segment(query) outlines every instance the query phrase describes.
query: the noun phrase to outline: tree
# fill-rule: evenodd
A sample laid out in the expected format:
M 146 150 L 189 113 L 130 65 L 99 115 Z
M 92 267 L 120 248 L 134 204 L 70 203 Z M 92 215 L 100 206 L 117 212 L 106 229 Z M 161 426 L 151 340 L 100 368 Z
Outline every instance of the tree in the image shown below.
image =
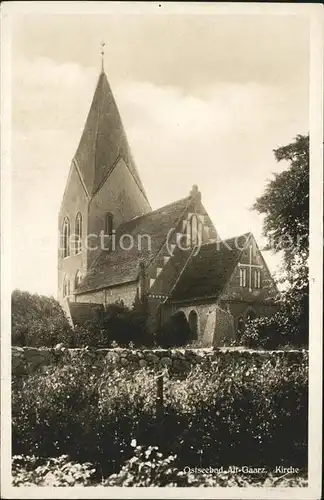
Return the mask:
M 162 325 L 156 335 L 156 339 L 158 344 L 163 348 L 178 347 L 183 346 L 189 343 L 191 338 L 191 332 L 189 324 L 183 311 L 176 311 L 173 315 L 169 317 L 167 321 Z
M 76 326 L 73 333 L 75 347 L 83 347 L 88 346 L 100 348 L 107 348 L 116 345 L 123 347 L 127 347 L 131 345 L 135 347 L 151 347 L 153 343 L 153 337 L 147 331 L 145 310 L 138 305 L 128 308 L 121 300 L 114 303 L 110 304 L 103 310 L 98 310 L 95 318 L 87 321 L 82 325 Z
M 42 346 L 53 347 L 59 343 L 69 345 L 71 338 L 71 328 L 63 310 L 59 303 L 54 298 L 18 290 L 12 291 L 12 344 L 20 346 L 29 346 L 38 347 Z
M 268 248 L 275 252 L 282 252 L 284 275 L 283 280 L 287 281 L 288 287 L 282 294 L 280 303 L 282 312 L 289 318 L 289 328 L 294 334 L 297 343 L 308 343 L 308 296 L 309 288 L 308 284 L 309 226 L 309 136 L 297 135 L 292 143 L 274 150 L 275 157 L 278 162 L 285 161 L 289 163 L 289 167 L 280 173 L 274 174 L 274 179 L 269 182 L 263 195 L 256 200 L 253 209 L 265 216 L 264 220 L 263 231 L 268 240 Z

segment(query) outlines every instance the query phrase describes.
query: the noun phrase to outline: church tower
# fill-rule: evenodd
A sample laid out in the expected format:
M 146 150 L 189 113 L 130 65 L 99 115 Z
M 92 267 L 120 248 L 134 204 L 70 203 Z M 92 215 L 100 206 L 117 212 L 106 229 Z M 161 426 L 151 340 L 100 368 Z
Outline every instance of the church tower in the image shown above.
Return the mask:
M 99 254 L 102 246 L 101 234 L 108 236 L 123 222 L 152 211 L 133 159 L 119 112 L 106 75 L 102 67 L 84 129 L 78 147 L 71 164 L 69 174 L 60 209 L 58 222 L 60 238 L 58 261 L 58 299 L 62 303 L 68 298 L 73 301 L 73 291 L 87 272 L 89 267 Z

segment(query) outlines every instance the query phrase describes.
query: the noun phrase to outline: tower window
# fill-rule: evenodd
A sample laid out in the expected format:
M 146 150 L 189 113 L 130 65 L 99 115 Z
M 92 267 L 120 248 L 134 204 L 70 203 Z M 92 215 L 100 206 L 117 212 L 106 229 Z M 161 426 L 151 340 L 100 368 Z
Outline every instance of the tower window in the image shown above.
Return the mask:
M 246 287 L 246 284 L 247 272 L 246 268 L 240 268 L 240 275 L 239 273 L 240 281 L 240 286 L 242 287 Z
M 259 269 L 255 269 L 257 270 L 254 270 L 254 288 L 258 289 L 261 288 L 261 271 Z
M 79 212 L 76 217 L 75 226 L 75 254 L 77 254 L 81 252 L 82 246 L 82 217 L 80 212 Z
M 113 215 L 109 212 L 108 211 L 105 215 L 105 222 L 104 227 L 105 235 L 111 236 L 113 232 Z
M 70 223 L 68 218 L 66 216 L 63 223 L 63 258 L 70 256 Z
M 80 283 L 82 278 L 80 270 L 78 270 L 75 275 L 74 286 L 75 289 L 77 289 Z

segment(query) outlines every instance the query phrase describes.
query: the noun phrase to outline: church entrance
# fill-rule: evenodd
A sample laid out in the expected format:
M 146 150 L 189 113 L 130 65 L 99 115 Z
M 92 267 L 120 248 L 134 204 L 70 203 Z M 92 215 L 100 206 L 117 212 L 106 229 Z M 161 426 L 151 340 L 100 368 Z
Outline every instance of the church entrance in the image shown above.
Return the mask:
M 191 341 L 199 340 L 198 339 L 198 316 L 196 311 L 192 310 L 189 315 L 189 323 L 191 334 Z

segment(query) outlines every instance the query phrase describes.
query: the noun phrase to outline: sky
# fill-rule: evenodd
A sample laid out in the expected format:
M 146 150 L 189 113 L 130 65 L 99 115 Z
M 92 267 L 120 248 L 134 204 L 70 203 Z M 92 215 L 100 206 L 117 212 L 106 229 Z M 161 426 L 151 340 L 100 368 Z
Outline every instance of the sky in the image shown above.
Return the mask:
M 15 15 L 12 22 L 12 260 L 12 287 L 48 295 L 56 295 L 58 213 L 71 162 L 80 138 L 99 75 L 101 62 L 100 43 L 105 40 L 105 70 L 120 111 L 129 142 L 148 197 L 154 209 L 188 195 L 193 184 L 197 184 L 202 194 L 202 201 L 222 238 L 231 237 L 251 230 L 262 248 L 265 241 L 262 235 L 262 217 L 250 209 L 254 201 L 261 194 L 274 172 L 281 172 L 287 165 L 275 162 L 273 150 L 292 141 L 296 135 L 308 133 L 309 83 L 309 21 L 305 15 L 216 15 L 154 14 L 149 12 L 142 15 L 111 14 L 107 15 L 25 14 Z M 272 273 L 278 270 L 279 258 L 265 251 L 264 255 Z

